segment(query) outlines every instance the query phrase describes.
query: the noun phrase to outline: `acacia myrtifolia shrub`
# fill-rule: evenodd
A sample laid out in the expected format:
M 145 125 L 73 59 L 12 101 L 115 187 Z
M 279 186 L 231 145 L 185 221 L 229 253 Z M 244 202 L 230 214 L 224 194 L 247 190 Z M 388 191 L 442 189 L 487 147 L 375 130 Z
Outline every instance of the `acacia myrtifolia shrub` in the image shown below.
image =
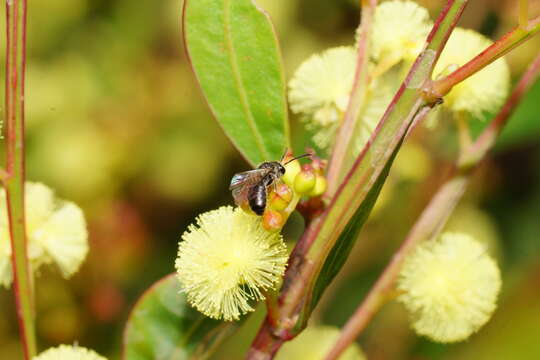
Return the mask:
M 500 270 L 483 245 L 470 234 L 440 231 L 462 194 L 472 171 L 491 147 L 522 92 L 516 93 L 478 139 L 471 139 L 468 128 L 470 121 L 490 121 L 486 115 L 498 112 L 510 92 L 510 72 L 502 54 L 540 29 L 540 21 L 521 19 L 519 27 L 492 47 L 492 41 L 473 30 L 454 27 L 468 1 L 450 1 L 435 22 L 426 10 L 412 1 L 363 1 L 362 22 L 356 34 L 350 34 L 350 45 L 330 48 L 307 58 L 287 82 L 284 77 L 277 39 L 267 14 L 251 0 L 185 0 L 183 15 L 184 40 L 190 62 L 212 112 L 228 136 L 253 168 L 266 161 L 281 161 L 286 172 L 270 177 L 264 167 L 236 179 L 249 179 L 234 189 L 237 207 L 225 206 L 200 214 L 182 235 L 175 264 L 176 273 L 159 281 L 144 294 L 131 312 L 124 335 L 124 358 L 129 359 L 155 359 L 208 356 L 262 300 L 266 300 L 267 315 L 247 356 L 254 359 L 281 358 L 331 358 L 364 359 L 361 349 L 352 342 L 384 302 L 397 298 L 410 314 L 411 326 L 417 334 L 442 343 L 464 341 L 488 322 L 495 309 L 501 282 Z M 455 171 L 435 196 L 365 300 L 343 330 L 315 324 L 301 333 L 323 292 L 341 268 L 379 194 L 394 159 L 414 126 L 431 126 L 438 121 L 455 121 L 459 134 L 459 156 Z M 26 183 L 26 204 L 28 257 L 33 271 L 45 264 L 55 263 L 66 278 L 78 269 L 88 250 L 85 220 L 77 205 L 55 199 L 52 191 L 42 184 Z M 8 287 L 13 280 L 6 201 L 9 191 L 0 193 L 0 283 Z M 317 151 L 310 149 L 307 160 L 295 160 L 291 149 L 288 110 L 298 115 Z M 100 355 L 83 347 L 62 345 L 43 352 L 34 359 L 103 359 Z M 305 217 L 306 229 L 290 253 L 280 232 L 295 209 Z M 255 215 L 249 193 L 257 185 L 262 196 L 262 215 Z M 525 90 L 537 75 L 540 61 L 535 61 L 518 86 Z

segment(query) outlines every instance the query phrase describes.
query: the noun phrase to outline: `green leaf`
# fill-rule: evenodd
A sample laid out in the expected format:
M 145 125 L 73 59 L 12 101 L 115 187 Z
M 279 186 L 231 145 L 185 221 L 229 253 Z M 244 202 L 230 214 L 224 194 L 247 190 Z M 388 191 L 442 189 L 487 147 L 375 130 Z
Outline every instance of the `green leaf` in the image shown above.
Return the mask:
M 394 159 L 398 153 L 401 143 L 394 151 L 393 155 L 386 164 L 382 172 L 375 183 L 371 188 L 363 201 L 345 227 L 325 261 L 313 288 L 310 306 L 307 310 L 308 314 L 314 309 L 323 293 L 340 270 L 348 257 L 357 239 L 361 229 L 370 214 L 384 184 Z
M 134 307 L 129 317 L 124 334 L 123 345 L 123 358 L 127 360 L 168 360 L 205 359 L 216 344 L 232 331 L 234 327 L 230 324 L 211 319 L 203 315 L 189 305 L 184 294 L 180 292 L 180 284 L 173 273 L 156 283 L 143 294 Z
M 198 81 L 214 115 L 234 144 L 252 165 L 265 161 L 279 159 L 286 147 L 290 146 L 285 91 L 285 82 L 277 38 L 268 16 L 252 0 L 185 0 L 183 20 L 185 46 Z

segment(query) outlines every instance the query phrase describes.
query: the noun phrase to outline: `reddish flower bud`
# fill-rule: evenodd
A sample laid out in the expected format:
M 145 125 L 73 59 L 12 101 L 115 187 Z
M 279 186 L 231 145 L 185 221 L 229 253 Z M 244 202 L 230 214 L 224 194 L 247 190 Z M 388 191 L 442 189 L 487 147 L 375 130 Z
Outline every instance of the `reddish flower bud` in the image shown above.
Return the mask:
M 283 216 L 280 212 L 273 210 L 268 209 L 264 212 L 263 217 L 263 227 L 268 231 L 273 232 L 281 230 L 281 229 L 284 225 L 285 220 Z

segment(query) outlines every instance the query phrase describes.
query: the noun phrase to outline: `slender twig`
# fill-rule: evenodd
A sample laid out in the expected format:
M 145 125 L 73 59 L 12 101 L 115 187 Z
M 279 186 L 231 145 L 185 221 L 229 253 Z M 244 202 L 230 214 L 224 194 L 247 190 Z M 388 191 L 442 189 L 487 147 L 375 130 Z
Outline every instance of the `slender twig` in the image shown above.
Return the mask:
M 529 10 L 528 5 L 529 7 L 528 0 L 519 0 L 519 26 L 522 28 L 526 28 L 528 24 Z
M 490 149 L 494 146 L 497 139 L 510 117 L 513 111 L 524 95 L 539 76 L 540 72 L 540 53 L 526 71 L 503 107 L 495 118 L 481 134 L 477 139 L 460 157 L 458 163 L 460 168 L 465 169 L 472 166 L 480 161 Z
M 500 112 L 474 143 L 464 150 L 451 177 L 443 184 L 427 206 L 401 246 L 366 297 L 346 324 L 343 329 L 340 337 L 326 357 L 326 360 L 337 359 L 340 355 L 360 334 L 387 299 L 387 295 L 392 292 L 394 284 L 406 255 L 421 241 L 431 238 L 441 230 L 464 193 L 472 173 L 478 166 L 495 143 L 497 137 L 524 95 L 538 77 L 540 73 L 540 54 L 525 73 Z
M 7 177 L 3 180 L 6 192 L 8 217 L 12 251 L 12 264 L 14 289 L 20 333 L 25 359 L 30 360 L 36 353 L 36 346 L 33 301 L 30 266 L 27 256 L 27 249 L 25 227 L 24 202 L 24 102 L 25 55 L 26 47 L 26 24 L 27 0 L 6 0 L 7 35 L 6 78 L 5 101 L 6 113 Z
M 456 84 L 461 82 L 471 76 L 502 56 L 535 34 L 540 30 L 540 16 L 532 20 L 528 21 L 525 27 L 518 26 L 490 46 L 470 61 L 445 77 L 438 80 L 433 81 L 430 87 L 426 89 L 426 98 L 429 102 L 430 99 L 441 98 L 451 90 Z
M 359 33 L 356 70 L 352 89 L 348 105 L 344 117 L 343 123 L 340 128 L 336 137 L 335 143 L 330 160 L 329 168 L 327 173 L 328 187 L 325 197 L 331 198 L 334 194 L 344 171 L 344 167 L 347 161 L 346 156 L 349 152 L 350 144 L 357 124 L 358 116 L 365 100 L 367 90 L 368 76 L 369 46 L 375 9 L 377 5 L 377 0 L 362 0 L 361 23 Z

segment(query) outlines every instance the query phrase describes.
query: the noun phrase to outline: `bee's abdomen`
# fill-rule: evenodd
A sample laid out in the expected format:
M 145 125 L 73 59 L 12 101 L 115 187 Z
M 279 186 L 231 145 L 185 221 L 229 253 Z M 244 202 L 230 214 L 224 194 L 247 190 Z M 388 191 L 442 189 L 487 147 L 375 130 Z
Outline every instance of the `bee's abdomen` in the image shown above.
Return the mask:
M 266 186 L 260 184 L 253 187 L 249 190 L 248 197 L 248 201 L 251 209 L 255 214 L 259 215 L 263 215 L 266 205 Z

